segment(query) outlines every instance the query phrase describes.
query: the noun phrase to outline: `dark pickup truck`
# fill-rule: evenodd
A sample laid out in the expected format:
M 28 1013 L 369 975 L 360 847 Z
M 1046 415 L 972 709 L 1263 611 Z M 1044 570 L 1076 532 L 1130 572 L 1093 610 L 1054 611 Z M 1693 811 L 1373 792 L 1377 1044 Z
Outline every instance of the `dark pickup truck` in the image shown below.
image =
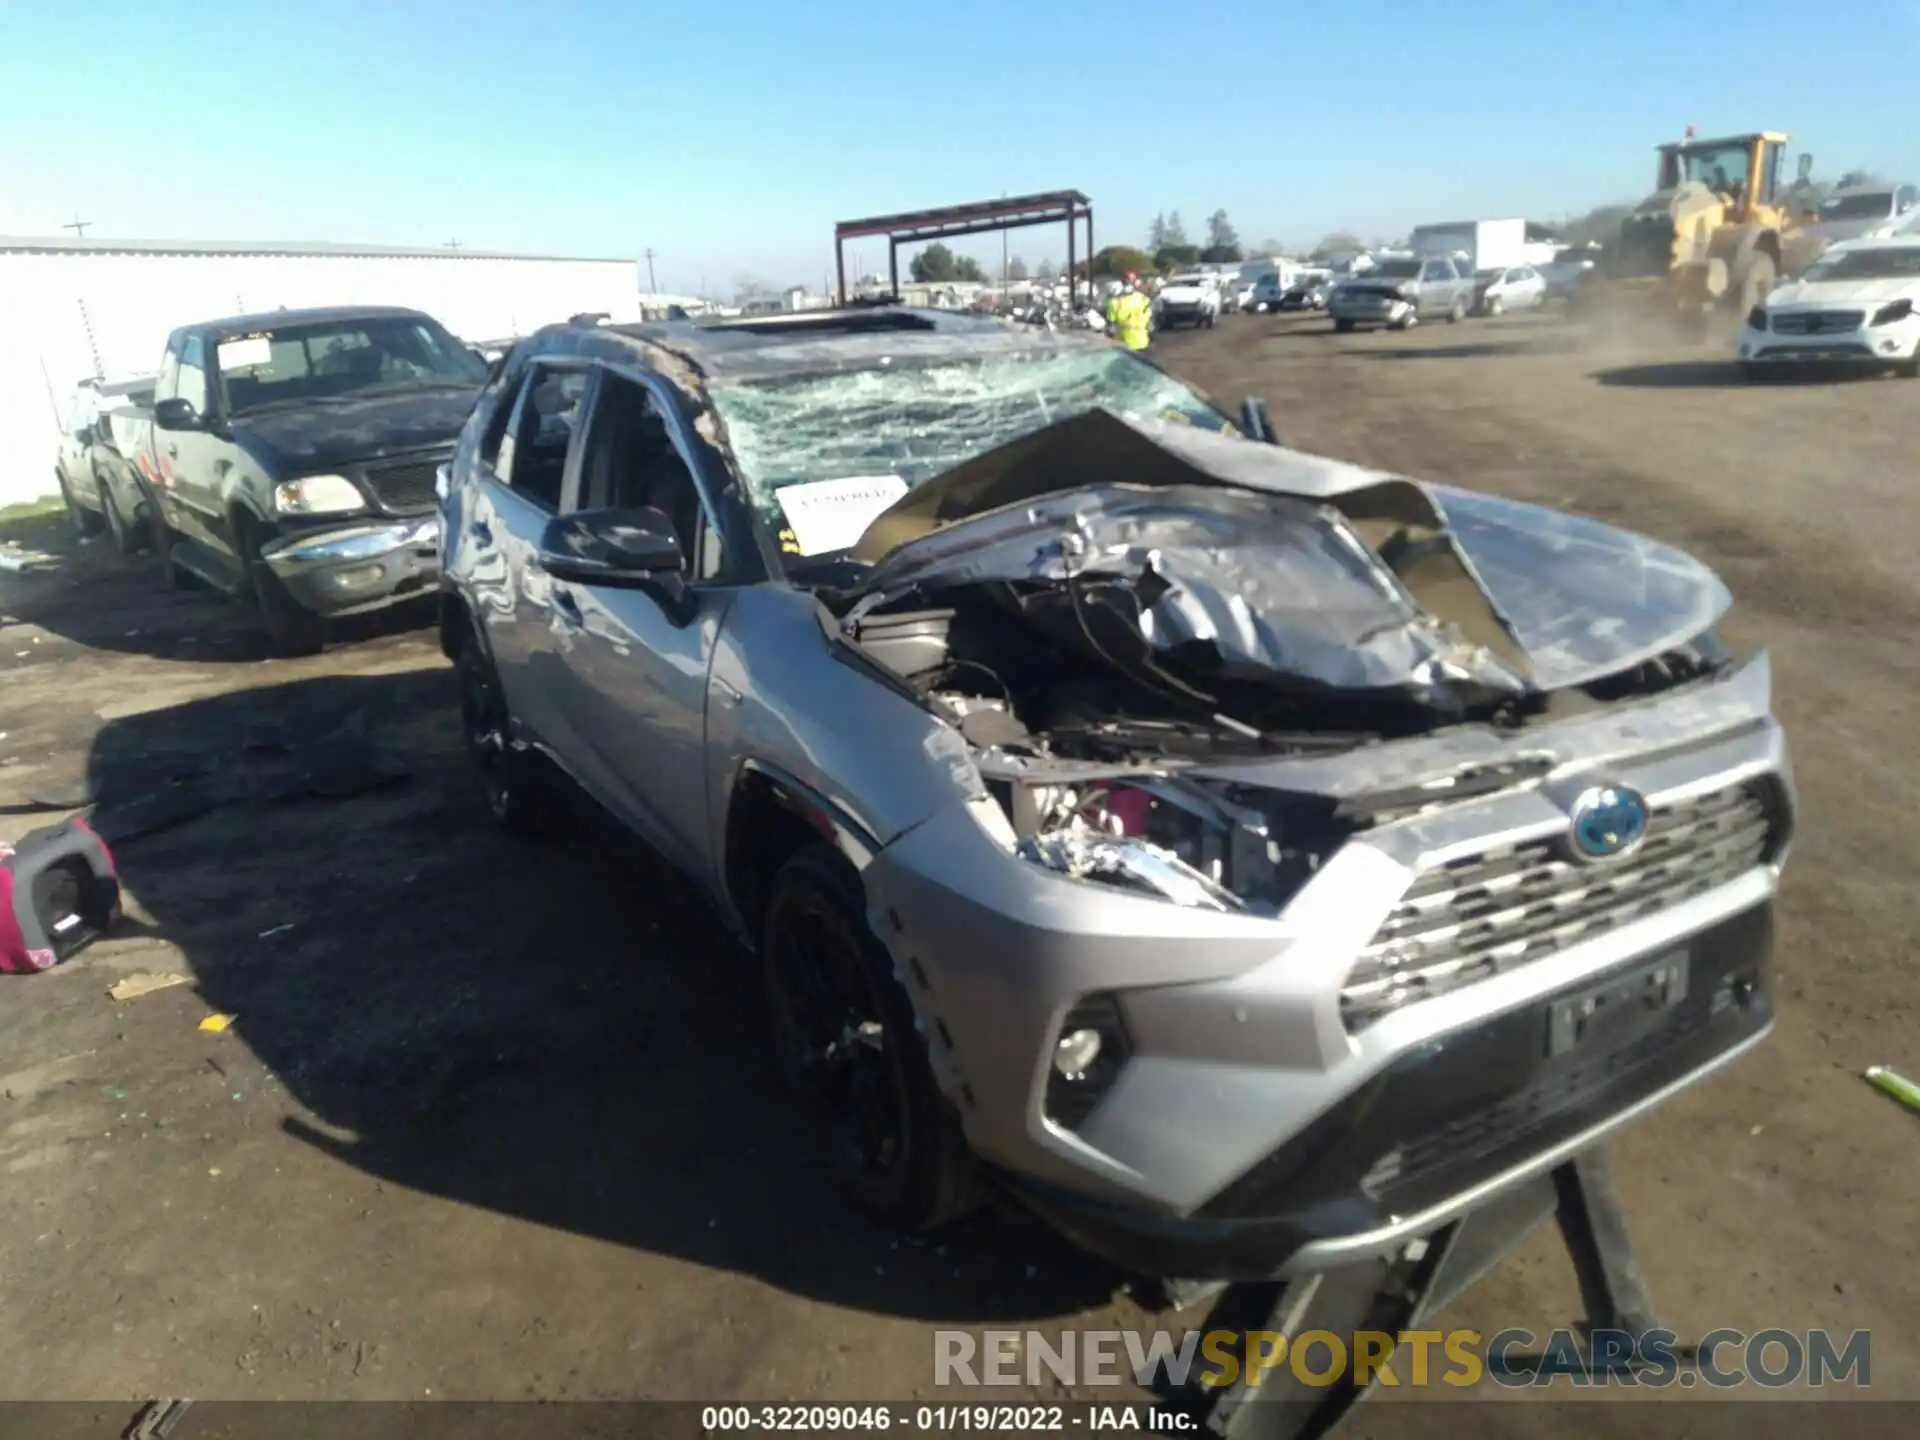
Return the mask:
M 172 582 L 188 573 L 235 597 L 251 599 L 277 652 L 304 655 L 324 648 L 329 619 L 435 594 L 440 560 L 435 479 L 486 377 L 486 362 L 428 315 L 399 307 L 281 310 L 182 327 L 169 337 L 151 408 L 124 405 L 108 415 L 112 448 L 136 471 L 147 500 L 145 518 Z

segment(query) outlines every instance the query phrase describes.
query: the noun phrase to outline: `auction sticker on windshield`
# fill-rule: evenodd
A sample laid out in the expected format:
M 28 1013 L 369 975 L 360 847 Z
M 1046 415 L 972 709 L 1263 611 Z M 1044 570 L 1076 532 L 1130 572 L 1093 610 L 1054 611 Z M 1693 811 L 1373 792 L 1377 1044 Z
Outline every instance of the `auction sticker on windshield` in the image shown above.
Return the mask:
M 852 548 L 874 519 L 909 492 L 904 478 L 891 474 L 848 477 L 786 485 L 775 492 L 801 556 L 814 556 Z
M 217 348 L 219 367 L 223 372 L 271 364 L 272 359 L 271 338 L 263 334 L 222 341 Z

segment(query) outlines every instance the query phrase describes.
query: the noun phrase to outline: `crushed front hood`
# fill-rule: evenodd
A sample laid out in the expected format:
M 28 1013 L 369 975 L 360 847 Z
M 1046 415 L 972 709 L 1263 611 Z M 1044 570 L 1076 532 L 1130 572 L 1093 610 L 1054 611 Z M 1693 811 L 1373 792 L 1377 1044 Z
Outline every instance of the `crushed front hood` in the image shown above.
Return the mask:
M 1509 696 L 1583 685 L 1642 663 L 1704 633 L 1726 612 L 1731 596 L 1710 569 L 1674 547 L 1588 519 L 1478 493 L 1446 488 L 1184 424 L 1144 422 L 1094 410 L 1038 430 L 922 483 L 871 523 L 854 553 L 872 562 L 861 610 L 919 587 L 991 582 L 1062 583 L 1081 577 L 1158 577 L 1138 622 L 1154 650 L 1184 652 L 1209 643 L 1223 672 L 1245 678 L 1264 672 L 1342 690 L 1397 689 L 1433 697 L 1452 687 Z

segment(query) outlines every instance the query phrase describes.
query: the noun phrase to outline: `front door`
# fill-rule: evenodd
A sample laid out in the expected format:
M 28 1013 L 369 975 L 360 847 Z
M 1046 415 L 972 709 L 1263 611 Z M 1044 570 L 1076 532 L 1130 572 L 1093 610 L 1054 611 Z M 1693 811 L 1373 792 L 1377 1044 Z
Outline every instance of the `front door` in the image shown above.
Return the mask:
M 684 610 L 657 590 L 554 582 L 554 623 L 573 632 L 561 650 L 568 673 L 559 692 L 569 728 L 581 748 L 581 770 L 594 776 L 603 800 L 672 864 L 701 879 L 710 865 L 705 735 L 709 669 L 734 591 L 726 585 L 718 531 L 695 478 L 689 437 L 665 395 L 626 376 L 604 370 L 597 381 L 570 506 L 580 509 L 649 509 L 680 538 L 684 562 Z

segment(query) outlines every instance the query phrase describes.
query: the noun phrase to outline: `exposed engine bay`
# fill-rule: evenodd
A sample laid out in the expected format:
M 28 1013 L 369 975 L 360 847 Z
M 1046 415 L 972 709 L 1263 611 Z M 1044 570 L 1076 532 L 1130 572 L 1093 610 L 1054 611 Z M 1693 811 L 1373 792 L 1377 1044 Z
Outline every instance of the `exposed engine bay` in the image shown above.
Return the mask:
M 890 542 L 860 588 L 823 597 L 849 641 L 905 682 L 964 737 L 1022 852 L 1051 868 L 1210 909 L 1275 911 L 1345 837 L 1380 811 L 1234 783 L 1219 767 L 1276 755 L 1345 750 L 1467 722 L 1519 731 L 1538 717 L 1657 692 L 1713 673 L 1726 659 L 1709 634 L 1727 596 L 1710 572 L 1679 552 L 1590 521 L 1486 497 L 1458 494 L 1272 447 L 1171 426 L 1160 434 L 1099 411 L 1033 434 L 925 483 L 873 523 L 867 539 Z M 1444 804 L 1461 797 L 1445 785 L 1400 804 Z M 1090 469 L 1129 480 L 1074 482 Z

